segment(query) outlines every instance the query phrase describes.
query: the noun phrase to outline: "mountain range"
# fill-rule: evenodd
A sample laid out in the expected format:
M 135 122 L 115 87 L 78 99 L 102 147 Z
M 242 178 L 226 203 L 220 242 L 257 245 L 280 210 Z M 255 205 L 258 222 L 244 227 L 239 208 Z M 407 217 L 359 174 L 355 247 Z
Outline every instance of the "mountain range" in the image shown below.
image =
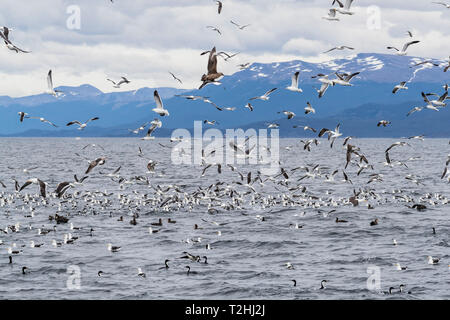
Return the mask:
M 129 131 L 160 116 L 150 110 L 154 107 L 153 91 L 158 91 L 170 113 L 170 117 L 162 117 L 163 127 L 155 131 L 155 136 L 170 136 L 173 129 L 180 128 L 192 129 L 194 120 L 217 120 L 219 128 L 266 128 L 268 123 L 279 123 L 281 136 L 310 136 L 311 132 L 293 128 L 293 125 L 308 125 L 316 128 L 327 127 L 333 128 L 341 122 L 341 131 L 346 135 L 365 137 L 398 137 L 423 134 L 429 137 L 450 137 L 450 111 L 443 107 L 439 112 L 426 110 L 405 116 L 412 107 L 425 105 L 420 92 L 432 92 L 440 95 L 444 92 L 443 85 L 449 81 L 450 72 L 443 73 L 448 61 L 432 59 L 438 67 L 428 64 L 413 66 L 426 59 L 416 57 L 369 53 L 361 53 L 323 63 L 311 63 L 298 60 L 273 63 L 253 63 L 246 69 L 224 77 L 219 86 L 210 85 L 200 90 L 192 90 L 172 88 L 142 88 L 134 91 L 105 93 L 88 84 L 77 87 L 58 87 L 65 94 L 58 98 L 45 94 L 16 98 L 0 96 L 0 136 L 37 136 L 50 137 L 83 136 L 128 137 L 134 135 Z M 323 98 L 319 99 L 316 89 L 321 83 L 311 77 L 317 74 L 332 74 L 337 71 L 346 73 L 361 72 L 352 81 L 353 86 L 345 87 L 337 85 L 328 89 Z M 181 94 L 206 96 L 220 107 L 235 107 L 235 111 L 219 111 L 211 105 L 200 100 L 192 101 L 176 96 Z M 20 111 L 47 119 L 60 126 L 56 128 L 34 119 L 26 119 L 20 124 L 17 113 Z M 83 122 L 95 116 L 99 117 L 100 121 L 92 122 L 82 131 L 64 125 L 69 121 L 78 120 Z M 244 107 L 251 97 L 259 96 L 273 88 L 279 88 L 270 95 L 270 101 L 252 101 L 254 112 Z M 299 83 L 302 93 L 291 92 L 285 89 L 290 84 L 292 74 L 300 70 Z M 393 95 L 392 88 L 402 81 L 407 81 L 408 90 L 401 90 Z M 317 113 L 305 115 L 304 108 L 308 101 L 312 104 Z M 282 113 L 283 109 L 294 112 L 297 116 L 288 121 Z M 393 123 L 384 129 L 376 126 L 379 120 L 388 120 Z M 221 63 L 232 63 L 219 60 L 219 71 Z

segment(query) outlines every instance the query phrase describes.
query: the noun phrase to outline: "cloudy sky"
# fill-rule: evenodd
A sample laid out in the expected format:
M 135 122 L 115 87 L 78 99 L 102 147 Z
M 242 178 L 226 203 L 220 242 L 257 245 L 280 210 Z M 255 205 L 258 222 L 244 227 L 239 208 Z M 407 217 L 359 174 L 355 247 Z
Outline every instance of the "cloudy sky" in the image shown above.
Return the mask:
M 133 82 L 121 90 L 166 86 L 188 88 L 198 87 L 201 75 L 206 71 L 207 57 L 198 54 L 217 45 L 218 50 L 240 54 L 228 62 L 219 61 L 219 69 L 227 74 L 237 71 L 237 64 L 249 62 L 269 62 L 301 59 L 314 62 L 327 60 L 347 55 L 341 52 L 322 54 L 326 50 L 337 45 L 346 45 L 356 48 L 357 52 L 389 53 L 387 45 L 400 47 L 409 39 L 405 31 L 410 30 L 421 43 L 410 48 L 409 55 L 447 59 L 450 54 L 450 10 L 426 0 L 405 1 L 401 0 L 355 0 L 352 6 L 353 16 L 340 16 L 340 22 L 323 20 L 333 0 L 223 0 L 223 13 L 218 16 L 216 2 L 212 0 L 114 0 L 114 4 L 107 0 L 2 0 L 2 9 L 0 13 L 0 24 L 13 28 L 10 37 L 14 44 L 25 50 L 32 50 L 31 54 L 17 54 L 4 47 L 0 47 L 0 74 L 1 78 L 0 95 L 19 96 L 42 93 L 46 87 L 46 73 L 52 68 L 55 86 L 64 85 L 74 86 L 89 83 L 106 92 L 117 90 L 106 81 L 107 77 L 115 79 L 124 74 Z M 172 71 L 183 80 L 183 85 L 177 84 L 167 72 Z M 242 25 L 251 24 L 248 28 L 241 30 L 231 24 L 230 19 Z M 205 27 L 209 25 L 216 26 L 221 30 L 223 36 Z M 77 28 L 77 7 L 80 13 L 80 29 Z

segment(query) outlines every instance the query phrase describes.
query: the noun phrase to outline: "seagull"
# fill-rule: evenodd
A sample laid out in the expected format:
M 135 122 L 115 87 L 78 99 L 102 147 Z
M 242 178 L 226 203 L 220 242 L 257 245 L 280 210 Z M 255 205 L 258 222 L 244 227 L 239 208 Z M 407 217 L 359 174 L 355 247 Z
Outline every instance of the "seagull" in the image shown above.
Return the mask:
M 315 115 L 315 110 L 309 102 L 307 102 L 307 107 L 304 108 L 305 112 L 305 114 L 314 113 Z
M 346 49 L 350 50 L 354 50 L 354 48 L 346 46 L 338 46 L 333 48 L 332 48 L 322 53 L 325 53 L 323 54 L 330 52 L 334 50 L 342 50 Z
M 274 88 L 270 90 L 265 93 L 264 94 L 264 95 L 258 97 L 254 97 L 249 99 L 250 101 L 255 100 L 261 100 L 266 101 L 270 99 L 270 96 L 269 95 L 276 90 L 278 89 L 276 88 Z
M 218 34 L 222 35 L 221 31 L 216 27 L 212 26 L 207 26 L 206 28 L 212 29 L 212 30 L 217 32 Z
M 169 70 L 169 74 L 171 74 L 175 81 L 176 80 L 181 83 L 180 84 L 184 83 L 183 82 L 171 72 Z
M 396 54 L 397 55 L 403 56 L 407 55 L 407 50 L 410 45 L 419 43 L 421 41 L 415 40 L 416 41 L 411 41 L 405 44 L 400 52 L 396 47 L 388 46 L 387 49 L 395 49 L 397 51 Z
M 85 173 L 85 174 L 89 174 L 97 165 L 104 165 L 106 162 L 106 158 L 102 157 L 100 158 L 98 158 L 90 162 L 89 166 Z
M 450 9 L 450 4 L 449 4 L 442 2 L 432 2 L 435 4 L 443 5 L 444 6 L 448 9 Z
M 208 84 L 212 83 L 216 84 L 220 84 L 220 79 L 225 75 L 222 73 L 217 72 L 217 57 L 216 48 L 214 47 L 210 52 L 208 63 L 207 67 L 208 73 L 203 75 L 201 79 L 202 83 L 203 84 L 199 87 L 199 91 L 201 89 Z
M 59 127 L 50 121 L 45 119 L 46 118 L 40 117 L 28 117 L 31 119 L 37 119 L 41 121 L 39 122 L 47 123 L 55 127 Z
M 108 242 L 107 249 L 110 251 L 114 253 L 120 251 L 121 247 L 116 246 L 112 246 L 112 245 L 113 244 L 109 243 Z
M 329 9 L 328 15 L 321 18 L 329 21 L 340 21 L 340 20 L 336 15 L 337 10 L 333 8 L 334 9 Z
M 402 267 L 399 263 L 395 263 L 394 266 L 398 271 L 407 270 L 407 267 Z
M 50 94 L 56 97 L 60 96 L 62 93 L 63 92 L 54 89 L 53 85 L 52 74 L 52 70 L 49 70 L 47 77 L 47 80 L 48 88 L 46 92 L 48 94 Z
M 391 122 L 386 120 L 382 120 L 378 122 L 377 127 L 383 126 L 384 127 L 385 127 L 390 124 L 391 124 Z
M 248 103 L 243 107 L 250 109 L 248 110 L 253 111 L 254 110 L 253 106 L 249 103 Z
M 29 118 L 28 115 L 28 113 L 22 112 L 18 112 L 18 114 L 20 117 L 20 122 L 23 122 L 24 118 Z
M 19 190 L 19 192 L 21 191 L 28 186 L 32 184 L 34 184 L 39 185 L 40 191 L 40 195 L 45 198 L 46 196 L 46 183 L 39 179 L 35 178 L 34 178 L 26 181 Z
M 127 84 L 131 82 L 125 77 L 121 77 L 121 80 L 116 83 L 116 82 L 110 79 L 108 79 L 106 80 L 112 82 L 114 86 L 112 87 L 117 88 L 121 88 L 119 87 L 123 84 Z
M 282 113 L 286 115 L 288 120 L 289 120 L 295 117 L 297 115 L 293 112 L 289 111 L 282 111 Z M 279 111 L 278 113 L 280 113 Z
M 428 263 L 428 264 L 435 265 L 439 263 L 440 259 L 436 258 L 431 257 L 433 256 L 429 256 L 427 257 Z
M 399 83 L 401 84 L 396 85 L 393 90 L 392 92 L 394 95 L 397 91 L 402 90 L 406 90 L 409 88 L 406 85 L 407 82 L 406 81 L 402 81 L 402 82 Z
M 414 108 L 410 110 L 407 114 L 407 116 L 411 115 L 412 113 L 421 111 L 424 109 L 421 107 L 414 107 Z
M 220 14 L 222 10 L 223 6 L 223 3 L 220 1 L 216 1 L 218 8 L 218 14 Z
M 77 124 L 79 126 L 78 130 L 82 130 L 86 127 L 89 122 L 99 120 L 99 118 L 97 117 L 93 117 L 95 118 L 92 118 L 88 120 L 84 123 L 82 123 L 78 121 L 72 121 L 66 124 L 68 125 L 65 126 L 70 126 L 74 124 Z
M 332 141 L 330 147 L 332 148 L 334 143 L 336 139 L 343 135 L 339 130 L 340 126 L 340 124 L 338 124 L 333 132 L 332 130 L 326 128 L 322 128 L 322 129 L 319 133 L 318 137 L 320 138 L 321 137 L 326 133 L 328 134 L 328 140 L 331 140 Z
M 338 0 L 334 0 L 333 3 L 333 5 L 336 1 L 339 5 L 339 7 L 340 8 L 336 9 L 339 13 L 346 15 L 354 15 L 355 13 L 350 11 L 351 3 L 352 5 L 353 0 L 346 0 L 345 5 L 343 5 L 341 1 Z
M 351 79 L 357 75 L 361 73 L 360 72 L 356 72 L 352 74 L 348 75 L 346 74 L 342 74 L 342 75 L 336 72 L 335 74 L 337 77 L 337 79 L 332 80 L 334 84 L 338 84 L 344 86 L 352 86 L 354 85 L 350 83 Z
M 423 97 L 425 102 L 429 105 L 433 105 L 441 107 L 445 107 L 446 105 L 445 100 L 446 100 L 448 95 L 448 91 L 445 92 L 445 93 L 436 100 L 432 100 L 430 101 L 427 96 L 423 91 L 422 93 L 422 97 Z
M 241 30 L 242 30 L 247 27 L 251 25 L 250 24 L 244 25 L 242 26 L 236 23 L 231 20 L 230 22 L 234 25 L 236 26 Z
M 155 129 L 163 127 L 162 126 L 162 122 L 158 119 L 154 119 L 151 123 L 151 126 L 150 126 L 146 136 L 140 140 L 151 140 L 156 139 L 152 136 L 151 135 Z
M 163 103 L 159 95 L 157 90 L 155 90 L 154 93 L 154 97 L 156 104 L 156 108 L 155 108 L 151 110 L 157 113 L 161 116 L 169 116 L 169 114 L 168 110 L 164 109 Z
M 422 65 L 427 64 L 431 64 L 433 66 L 437 67 L 440 65 L 438 64 L 437 64 L 430 60 L 424 60 L 424 61 L 411 65 L 410 68 L 411 68 Z
M 26 51 L 19 48 L 13 44 L 12 43 L 9 39 L 9 32 L 13 29 L 6 27 L 2 27 L 2 31 L 0 31 L 0 35 L 3 39 L 6 46 L 9 50 L 14 51 L 17 53 L 21 52 L 24 53 L 29 53 L 32 51 Z
M 298 80 L 300 72 L 298 70 L 293 76 L 292 74 L 292 78 L 291 85 L 285 88 L 287 89 L 287 90 L 295 92 L 299 92 L 299 93 L 303 92 L 302 89 L 298 88 Z

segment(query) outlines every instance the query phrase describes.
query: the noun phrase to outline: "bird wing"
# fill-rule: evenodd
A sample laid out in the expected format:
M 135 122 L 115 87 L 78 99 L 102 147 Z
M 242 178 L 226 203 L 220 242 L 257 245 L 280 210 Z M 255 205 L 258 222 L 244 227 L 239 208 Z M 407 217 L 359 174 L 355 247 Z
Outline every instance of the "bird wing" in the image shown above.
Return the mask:
M 157 90 L 155 90 L 154 93 L 154 99 L 156 103 L 158 109 L 164 109 L 162 100 L 161 99 Z
M 52 70 L 49 70 L 47 78 L 48 88 L 49 90 L 53 90 L 52 72 Z
M 83 125 L 78 121 L 72 121 L 66 124 L 68 125 L 65 126 L 70 126 L 74 124 L 81 125 L 79 126 Z
M 210 52 L 207 69 L 208 69 L 208 74 L 216 74 L 217 72 L 217 61 L 216 48 L 214 47 Z
M 276 90 L 278 89 L 276 88 L 274 88 L 270 90 L 265 93 L 264 96 L 266 96 L 266 97 L 270 95 L 270 94 Z
M 415 44 L 421 42 L 418 40 L 414 40 L 416 41 L 411 41 L 405 44 L 402 50 L 404 53 L 410 45 Z
M 292 77 L 292 79 L 291 86 L 297 88 L 298 86 L 298 81 L 299 73 L 301 72 L 297 71 Z

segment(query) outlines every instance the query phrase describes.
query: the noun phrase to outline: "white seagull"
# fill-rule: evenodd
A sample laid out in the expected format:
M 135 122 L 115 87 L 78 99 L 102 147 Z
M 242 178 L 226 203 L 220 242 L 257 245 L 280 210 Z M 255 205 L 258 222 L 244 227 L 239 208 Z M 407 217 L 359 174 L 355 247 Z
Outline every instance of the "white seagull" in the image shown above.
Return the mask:
M 52 70 L 49 70 L 47 77 L 47 80 L 48 88 L 46 92 L 47 93 L 52 95 L 55 97 L 61 96 L 62 92 L 54 89 L 53 85 L 52 74 Z
M 397 51 L 395 54 L 398 55 L 403 56 L 407 55 L 407 50 L 410 45 L 419 43 L 420 41 L 418 40 L 414 40 L 416 41 L 411 41 L 405 44 L 404 45 L 401 51 L 395 47 L 389 46 L 388 45 L 387 49 L 393 49 Z
M 88 120 L 84 123 L 82 123 L 76 120 L 77 121 L 72 121 L 66 124 L 68 125 L 65 126 L 70 126 L 74 124 L 77 124 L 79 126 L 78 130 L 82 130 L 86 127 L 89 122 L 99 120 L 99 117 L 95 117 L 93 118 L 92 118 Z
M 156 104 L 156 108 L 155 108 L 151 110 L 157 113 L 161 116 L 169 116 L 169 113 L 167 109 L 164 109 L 163 103 L 159 95 L 157 90 L 155 90 L 154 93 L 154 97 Z
M 298 80 L 300 72 L 298 71 L 293 75 L 292 76 L 291 80 L 292 78 L 291 85 L 285 88 L 288 90 L 294 92 L 299 92 L 299 93 L 303 92 L 302 89 L 298 88 Z
M 248 100 L 251 100 L 249 101 L 253 100 L 257 100 L 257 99 L 261 100 L 266 101 L 270 99 L 269 95 L 276 90 L 278 89 L 276 88 L 274 88 L 270 90 L 265 93 L 264 94 L 264 95 L 258 97 L 254 97 Z

